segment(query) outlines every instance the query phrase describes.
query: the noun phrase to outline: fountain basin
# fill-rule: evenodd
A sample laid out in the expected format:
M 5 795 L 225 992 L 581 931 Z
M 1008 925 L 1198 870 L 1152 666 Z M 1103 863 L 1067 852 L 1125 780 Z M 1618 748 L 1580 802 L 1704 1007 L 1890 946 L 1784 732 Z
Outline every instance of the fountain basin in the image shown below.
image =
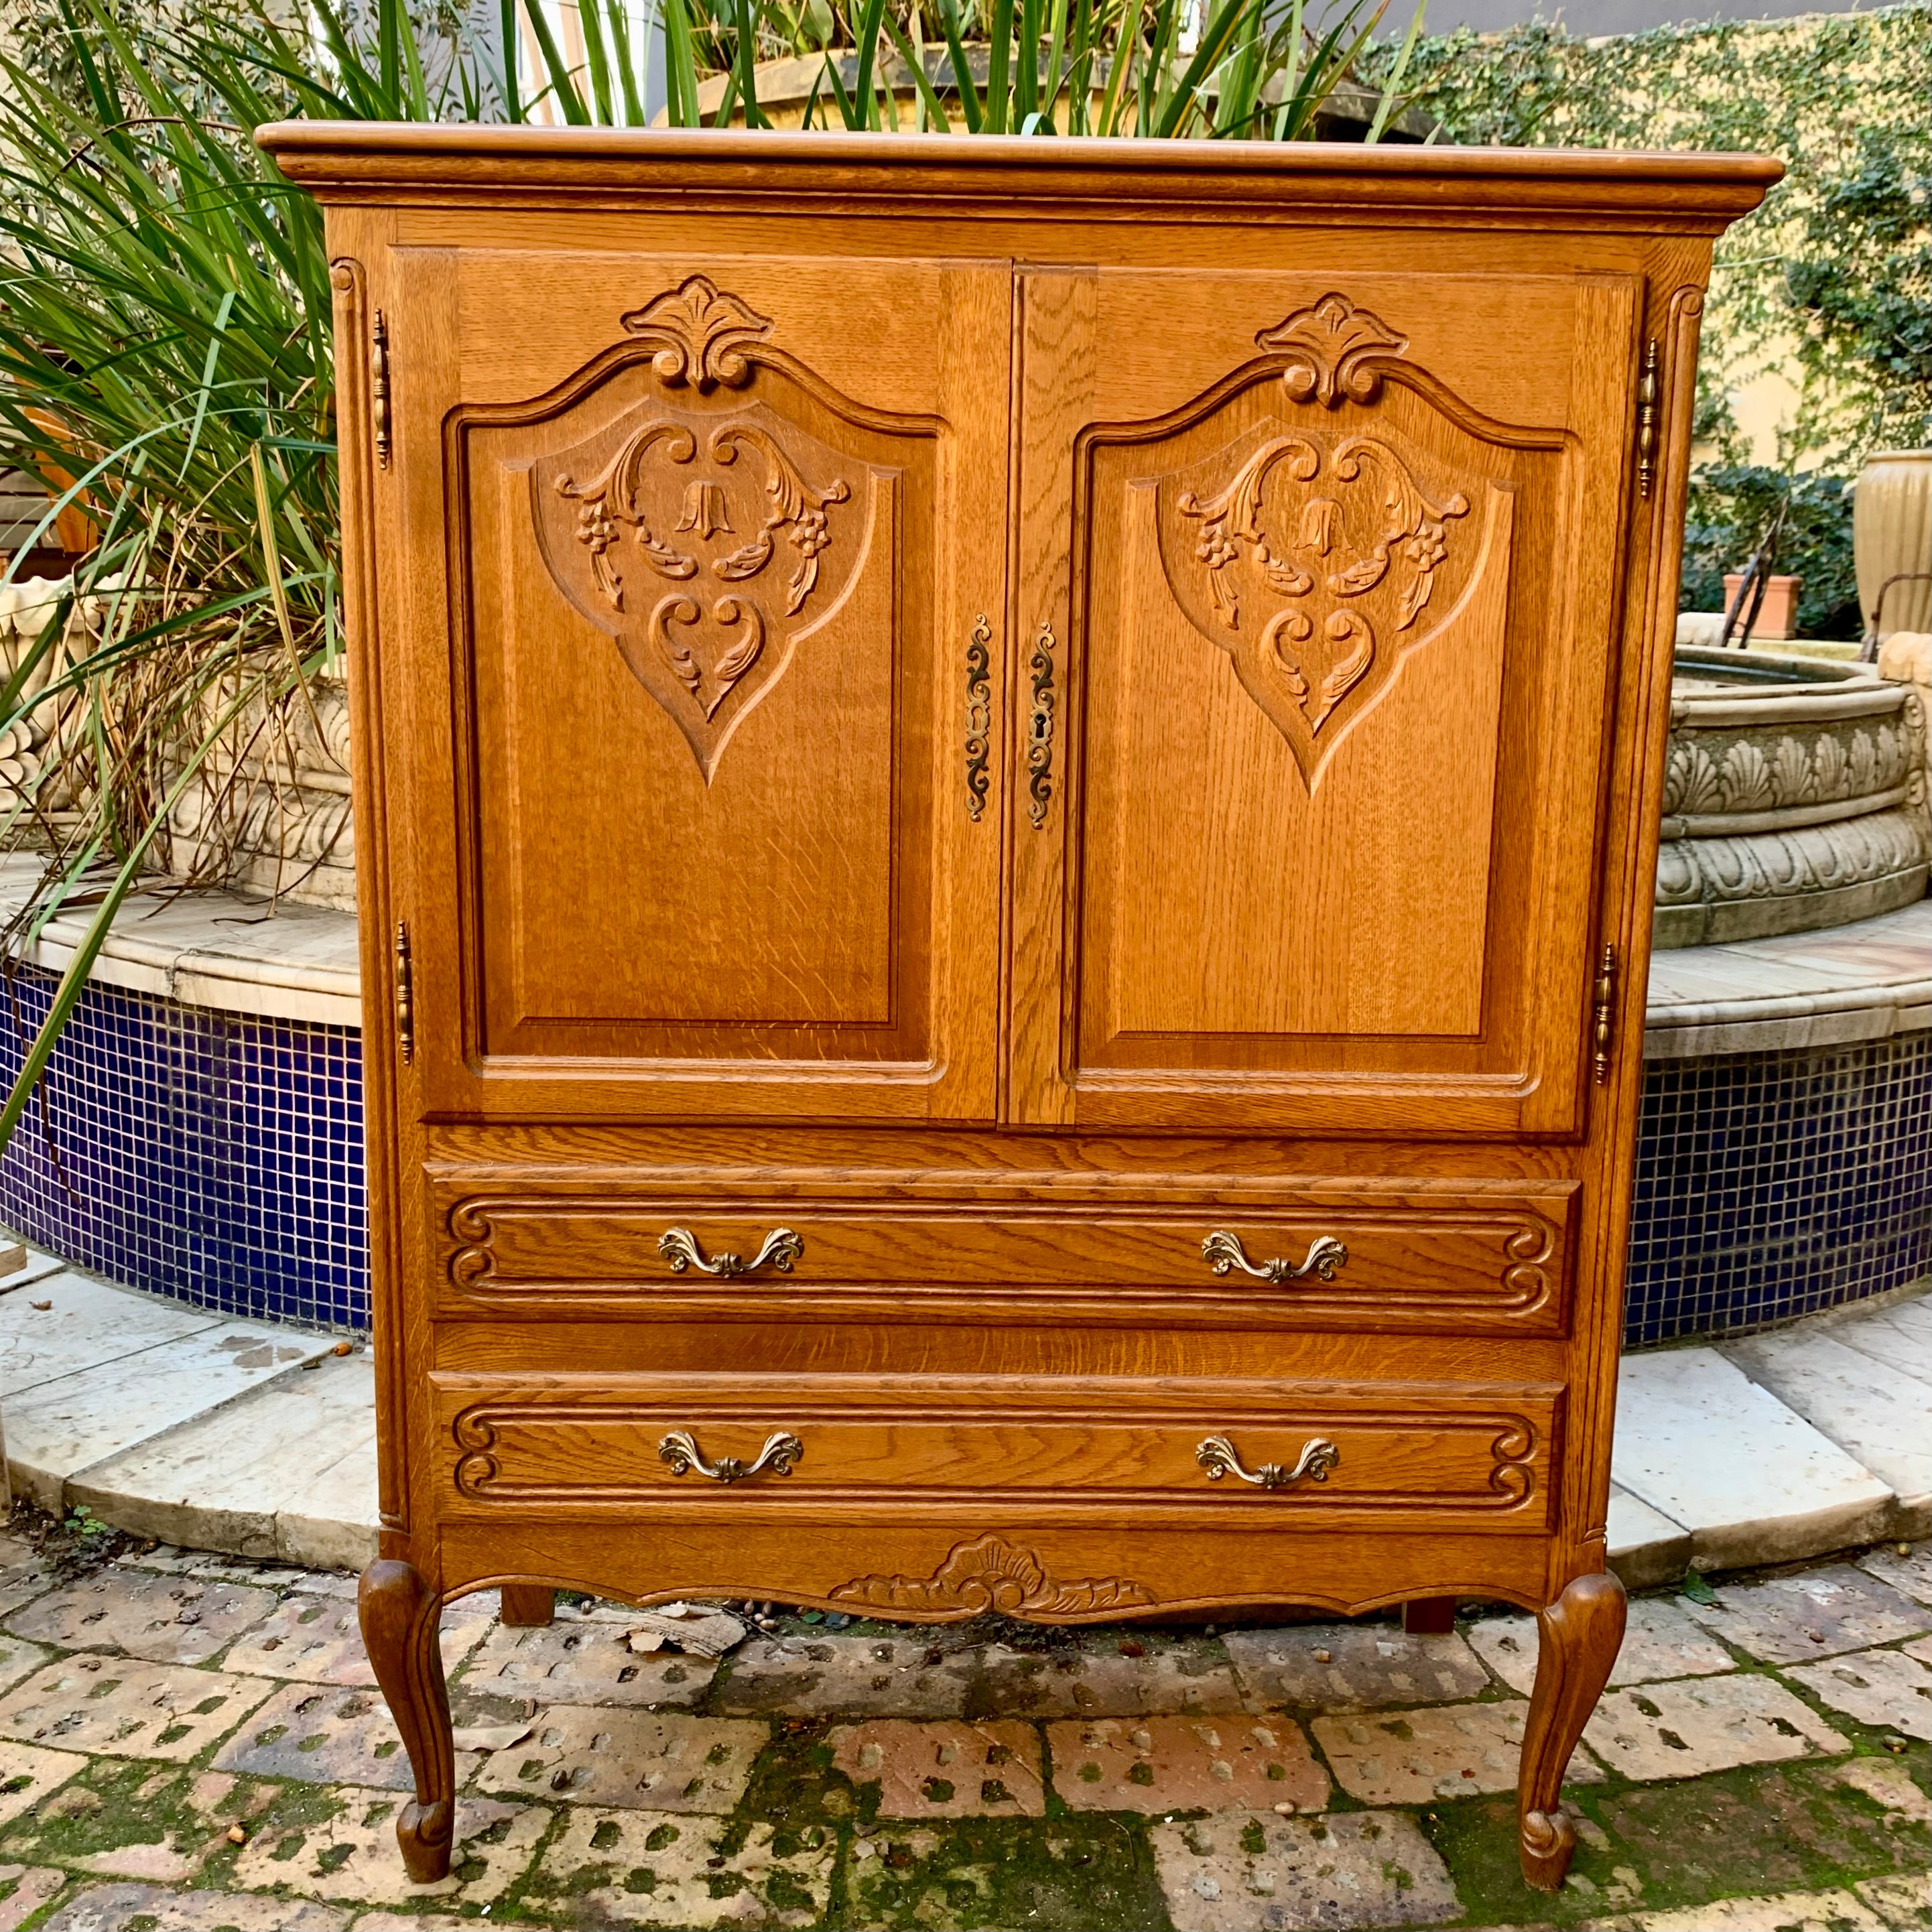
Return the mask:
M 1923 702 L 1913 687 L 1882 680 L 1868 667 L 1794 656 L 1683 646 L 1676 653 L 1653 938 L 1659 950 L 1724 944 L 1843 925 L 1898 909 L 1924 896 L 1932 862 L 1932 814 L 1928 811 Z

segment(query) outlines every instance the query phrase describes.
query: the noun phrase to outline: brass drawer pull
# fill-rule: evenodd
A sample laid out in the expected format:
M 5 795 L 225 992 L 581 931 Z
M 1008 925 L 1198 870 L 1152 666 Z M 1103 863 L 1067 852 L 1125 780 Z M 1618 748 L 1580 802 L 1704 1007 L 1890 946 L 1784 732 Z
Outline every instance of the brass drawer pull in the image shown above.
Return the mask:
M 748 1465 L 735 1457 L 722 1457 L 715 1462 L 707 1462 L 692 1432 L 680 1430 L 668 1432 L 658 1443 L 658 1456 L 670 1466 L 672 1475 L 680 1477 L 692 1470 L 710 1480 L 728 1484 L 757 1476 L 767 1470 L 778 1475 L 788 1475 L 803 1454 L 803 1447 L 797 1436 L 784 1431 L 772 1433 L 756 1458 Z
M 1348 1261 L 1348 1250 L 1340 1240 L 1326 1235 L 1316 1238 L 1298 1268 L 1282 1258 L 1270 1258 L 1257 1265 L 1250 1262 L 1239 1238 L 1231 1231 L 1216 1230 L 1203 1240 L 1202 1252 L 1216 1276 L 1225 1276 L 1235 1267 L 1256 1278 L 1275 1283 L 1303 1279 L 1312 1274 L 1324 1281 L 1333 1281 L 1336 1271 Z
M 723 1252 L 706 1260 L 690 1230 L 674 1226 L 658 1239 L 658 1250 L 674 1273 L 682 1274 L 689 1266 L 713 1277 L 734 1278 L 752 1274 L 769 1263 L 782 1272 L 789 1272 L 803 1252 L 802 1239 L 790 1228 L 776 1228 L 766 1236 L 756 1255 L 748 1264 L 735 1252 Z
M 1325 1481 L 1328 1473 L 1340 1463 L 1340 1450 L 1335 1444 L 1323 1438 L 1312 1438 L 1304 1444 L 1298 1460 L 1291 1469 L 1274 1463 L 1264 1464 L 1257 1471 L 1245 1467 L 1228 1437 L 1212 1435 L 1202 1442 L 1196 1450 L 1196 1461 L 1207 1471 L 1210 1480 L 1217 1480 L 1225 1474 L 1232 1474 L 1248 1484 L 1269 1490 L 1288 1487 L 1305 1478 L 1317 1482 Z

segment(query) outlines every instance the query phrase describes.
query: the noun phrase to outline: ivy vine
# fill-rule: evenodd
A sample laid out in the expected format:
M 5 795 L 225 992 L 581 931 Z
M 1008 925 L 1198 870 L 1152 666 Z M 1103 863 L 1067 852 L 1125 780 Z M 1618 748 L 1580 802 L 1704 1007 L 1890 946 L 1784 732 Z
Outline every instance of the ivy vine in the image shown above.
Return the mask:
M 1417 43 L 1404 87 L 1458 143 L 1771 152 L 1788 170 L 1758 211 L 1718 241 L 1704 325 L 1696 434 L 1711 458 L 1694 472 L 1684 574 L 1685 608 L 1715 608 L 1716 578 L 1748 558 L 1781 500 L 1788 502 L 1779 568 L 1807 578 L 1799 621 L 1804 634 L 1856 634 L 1849 530 L 1850 480 L 1870 450 L 1932 441 L 1932 5 L 1918 0 L 1864 13 L 1669 27 L 1617 38 L 1583 39 L 1543 20 L 1487 37 L 1464 29 Z M 1730 392 L 1767 369 L 1785 376 L 1797 398 L 1774 466 L 1750 464 L 1731 412 Z

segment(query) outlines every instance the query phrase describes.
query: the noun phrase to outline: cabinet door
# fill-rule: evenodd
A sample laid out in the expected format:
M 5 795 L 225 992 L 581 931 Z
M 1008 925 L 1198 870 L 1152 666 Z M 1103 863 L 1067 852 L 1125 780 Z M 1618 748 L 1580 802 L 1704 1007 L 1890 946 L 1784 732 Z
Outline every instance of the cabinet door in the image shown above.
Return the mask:
M 1007 265 L 452 248 L 394 251 L 390 327 L 403 567 L 383 588 L 405 637 L 406 706 L 386 712 L 404 767 L 398 911 L 411 917 L 418 1092 L 426 1112 L 470 1118 L 987 1119 L 995 1108 L 1000 808 L 988 748 L 1002 652 L 1011 299 Z
M 1022 279 L 1018 670 L 1034 718 L 1016 794 L 1012 1113 L 1028 1122 L 1367 1135 L 1570 1133 L 1581 1121 L 1596 872 L 1639 284 L 1621 276 L 1372 273 L 1306 266 L 1317 244 L 1274 272 L 1040 272 Z

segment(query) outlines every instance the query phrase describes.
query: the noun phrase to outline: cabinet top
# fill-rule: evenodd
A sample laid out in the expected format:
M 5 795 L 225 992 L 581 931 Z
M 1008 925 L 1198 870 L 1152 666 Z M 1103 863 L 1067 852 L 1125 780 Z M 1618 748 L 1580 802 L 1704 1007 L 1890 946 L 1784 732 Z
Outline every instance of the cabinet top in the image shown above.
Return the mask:
M 1784 170 L 1775 158 L 1760 155 L 1344 144 L 582 128 L 316 122 L 276 122 L 256 130 L 256 140 L 287 176 L 326 201 L 680 207 L 693 212 L 881 213 L 934 208 L 1005 220 L 1032 217 L 1103 220 L 1221 219 L 1239 211 L 1321 222 L 1363 211 L 1400 223 L 1606 226 L 1650 232 L 1714 232 L 1756 206 Z

